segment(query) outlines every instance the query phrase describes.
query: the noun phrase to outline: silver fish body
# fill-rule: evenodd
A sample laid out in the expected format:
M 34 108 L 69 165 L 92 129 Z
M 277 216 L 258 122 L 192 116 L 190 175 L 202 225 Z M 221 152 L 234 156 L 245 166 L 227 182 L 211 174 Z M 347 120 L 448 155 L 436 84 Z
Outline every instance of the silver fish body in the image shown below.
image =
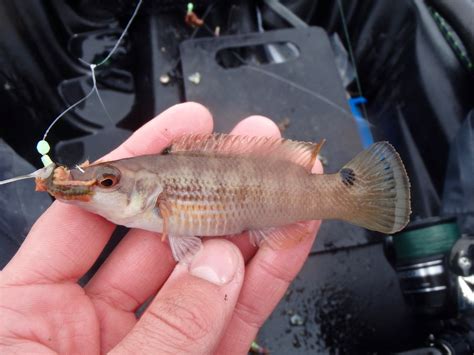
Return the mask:
M 320 146 L 287 140 L 246 138 L 224 135 L 187 136 L 175 142 L 169 153 L 137 157 L 92 165 L 80 170 L 56 171 L 56 176 L 45 183 L 45 188 L 58 198 L 77 204 L 118 224 L 164 233 L 168 237 L 176 259 L 182 259 L 187 252 L 194 250 L 201 244 L 197 237 L 229 235 L 248 230 L 256 244 L 273 241 L 275 245 L 289 238 L 298 238 L 298 233 L 281 232 L 287 225 L 308 220 L 336 218 L 385 233 L 393 233 L 404 227 L 408 221 L 410 212 L 409 182 L 400 158 L 392 146 L 384 142 L 375 144 L 355 157 L 336 174 L 316 175 L 310 172 Z

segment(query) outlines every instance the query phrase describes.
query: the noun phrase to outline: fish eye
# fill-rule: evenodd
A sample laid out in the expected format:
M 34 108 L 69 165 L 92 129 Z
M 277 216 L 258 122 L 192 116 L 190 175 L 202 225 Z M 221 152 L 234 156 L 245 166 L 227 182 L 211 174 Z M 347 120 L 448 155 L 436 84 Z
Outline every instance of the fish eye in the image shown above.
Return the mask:
M 101 187 L 105 188 L 109 188 L 113 187 L 117 184 L 119 180 L 117 176 L 110 174 L 105 174 L 100 178 L 98 179 L 98 183 Z

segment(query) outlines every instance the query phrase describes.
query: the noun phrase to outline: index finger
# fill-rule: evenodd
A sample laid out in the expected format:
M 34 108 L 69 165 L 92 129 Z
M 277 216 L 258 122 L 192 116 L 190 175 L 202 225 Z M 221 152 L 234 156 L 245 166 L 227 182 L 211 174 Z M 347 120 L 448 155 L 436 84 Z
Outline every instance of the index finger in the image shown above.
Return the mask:
M 75 281 L 85 274 L 95 261 L 109 239 L 115 225 L 101 217 L 74 206 L 56 201 L 37 221 L 17 253 L 3 271 L 4 281 L 10 284 L 20 284 L 46 282 Z M 119 147 L 104 157 L 104 159 L 113 160 L 138 155 L 155 153 L 160 151 L 170 144 L 172 138 L 185 133 L 207 133 L 212 131 L 213 123 L 211 114 L 204 106 L 194 103 L 186 103 L 173 106 L 143 126 Z

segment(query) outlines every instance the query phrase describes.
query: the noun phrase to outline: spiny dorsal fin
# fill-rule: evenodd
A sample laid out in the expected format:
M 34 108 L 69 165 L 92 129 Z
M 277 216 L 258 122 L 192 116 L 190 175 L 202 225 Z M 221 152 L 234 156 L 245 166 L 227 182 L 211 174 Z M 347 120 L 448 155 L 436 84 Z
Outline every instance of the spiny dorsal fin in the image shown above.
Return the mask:
M 183 135 L 171 142 L 171 146 L 167 149 L 168 153 L 180 153 L 184 152 L 203 153 L 212 153 L 220 155 L 232 155 L 271 156 L 283 160 L 291 161 L 304 167 L 309 171 L 311 170 L 319 152 L 325 141 L 323 140 L 319 143 L 314 143 L 295 141 L 281 138 L 241 136 L 217 133 L 219 134 L 197 134 Z

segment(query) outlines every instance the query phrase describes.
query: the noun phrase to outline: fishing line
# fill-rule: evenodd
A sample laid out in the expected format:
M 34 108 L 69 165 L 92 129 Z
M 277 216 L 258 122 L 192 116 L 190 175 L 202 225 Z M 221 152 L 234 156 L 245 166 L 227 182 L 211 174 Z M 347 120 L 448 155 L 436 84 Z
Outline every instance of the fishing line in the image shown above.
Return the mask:
M 182 76 L 176 74 L 175 72 L 181 62 L 181 57 L 179 56 L 176 60 L 174 64 L 171 65 L 171 69 L 167 72 L 171 74 L 172 74 L 179 79 L 183 79 Z M 215 1 L 208 5 L 201 18 L 204 22 L 205 21 L 209 14 L 210 14 L 216 3 L 216 1 Z M 189 40 L 195 38 L 201 28 L 202 27 L 196 27 L 192 33 L 187 39 Z M 213 33 L 206 24 L 205 29 L 209 31 L 211 33 Z M 193 10 L 193 6 L 190 8 L 188 3 L 187 11 L 192 10 Z
M 12 178 L 0 181 L 0 185 L 8 184 L 14 182 L 26 179 L 34 178 L 35 177 L 34 174 L 27 174 L 29 175 L 25 175 Z
M 88 98 L 94 93 L 94 89 L 90 89 L 92 90 L 85 96 L 72 105 L 70 106 L 55 118 L 48 128 L 46 130 L 43 136 L 43 140 L 44 142 L 46 138 L 49 133 L 49 132 L 54 125 L 58 122 L 60 118 L 84 101 Z
M 306 93 L 334 108 L 344 114 L 352 118 L 352 114 L 343 107 L 334 102 L 323 95 L 313 90 L 307 88 L 297 83 L 283 77 L 277 74 L 253 65 L 245 61 L 239 54 L 232 50 L 232 54 L 245 65 L 244 67 L 251 70 L 258 72 L 271 77 L 288 85 Z
M 337 0 L 339 10 L 344 34 L 347 44 L 349 52 L 349 55 L 353 64 L 357 89 L 360 97 L 363 97 L 363 94 L 359 76 L 357 66 L 353 52 L 346 20 L 342 5 L 341 0 Z M 364 117 L 367 119 L 368 115 L 367 113 L 366 106 L 363 102 L 361 105 L 364 113 Z
M 100 66 L 107 62 L 117 49 L 120 43 L 123 39 L 128 30 L 137 14 L 142 4 L 143 0 L 139 0 L 139 2 L 136 7 L 130 19 L 121 35 L 112 49 L 106 57 L 100 62 L 95 66 Z
M 53 171 L 55 167 L 55 164 L 49 164 L 49 165 L 34 172 L 26 175 L 19 176 L 4 180 L 0 181 L 0 185 L 2 185 L 22 180 L 26 179 L 35 178 L 42 178 L 44 179 L 50 176 Z
M 64 115 L 76 107 L 90 97 L 95 92 L 101 105 L 107 116 L 112 123 L 114 123 L 103 101 L 98 89 L 95 71 L 96 68 L 101 66 L 107 62 L 115 53 L 137 14 L 142 4 L 143 0 L 139 0 L 139 1 L 133 13 L 123 31 L 112 49 L 104 59 L 97 64 L 89 63 L 81 58 L 77 59 L 84 64 L 89 66 L 92 78 L 93 86 L 89 93 L 70 106 L 56 117 L 46 130 L 43 136 L 43 139 L 37 143 L 37 151 L 42 155 L 41 159 L 45 167 L 53 163 L 48 154 L 50 150 L 50 146 L 46 139 L 51 129 Z
M 102 99 L 98 89 L 97 84 L 95 73 L 95 69 L 97 65 L 93 64 L 89 64 L 90 69 L 92 74 L 92 78 L 93 86 L 92 91 L 95 91 L 97 97 L 104 111 L 112 124 L 115 124 L 112 119 Z M 83 60 L 81 59 L 83 58 L 77 58 L 83 63 L 87 64 L 87 62 Z
M 352 119 L 352 115 L 345 109 L 339 105 L 330 100 L 326 96 L 322 95 L 317 92 L 300 85 L 281 76 L 272 72 L 268 71 L 252 65 L 246 64 L 246 68 L 256 71 L 269 76 L 273 78 L 289 85 L 310 95 L 336 109 L 344 114 L 349 115 Z

